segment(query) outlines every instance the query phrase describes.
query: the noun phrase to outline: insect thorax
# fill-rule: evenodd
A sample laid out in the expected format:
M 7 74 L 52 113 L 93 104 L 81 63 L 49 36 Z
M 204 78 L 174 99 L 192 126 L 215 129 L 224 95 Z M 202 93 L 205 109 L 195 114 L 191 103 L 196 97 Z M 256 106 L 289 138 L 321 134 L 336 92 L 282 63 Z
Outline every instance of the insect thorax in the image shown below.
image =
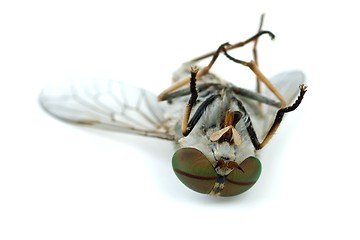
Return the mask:
M 249 123 L 247 114 L 240 109 L 236 100 L 236 95 L 232 90 L 232 85 L 224 82 L 223 84 L 216 84 L 203 91 L 199 91 L 199 96 L 192 112 L 190 119 L 196 114 L 199 108 L 203 107 L 205 101 L 216 94 L 217 96 L 211 103 L 207 105 L 205 111 L 201 114 L 200 118 L 188 136 L 184 137 L 181 130 L 185 107 L 189 97 L 186 96 L 174 99 L 170 105 L 168 114 L 174 123 L 175 141 L 178 148 L 191 147 L 200 150 L 209 160 L 214 167 L 218 165 L 218 161 L 221 160 L 226 162 L 233 161 L 239 164 L 249 156 L 254 156 L 255 149 L 252 144 L 246 128 Z M 228 111 L 236 112 L 240 117 L 234 127 L 234 131 L 236 131 L 240 137 L 241 143 L 236 143 L 232 140 L 225 141 L 220 139 L 215 141 L 212 136 L 226 127 L 224 124 L 224 120 Z M 218 171 L 218 175 L 226 175 L 232 170 L 224 168 Z

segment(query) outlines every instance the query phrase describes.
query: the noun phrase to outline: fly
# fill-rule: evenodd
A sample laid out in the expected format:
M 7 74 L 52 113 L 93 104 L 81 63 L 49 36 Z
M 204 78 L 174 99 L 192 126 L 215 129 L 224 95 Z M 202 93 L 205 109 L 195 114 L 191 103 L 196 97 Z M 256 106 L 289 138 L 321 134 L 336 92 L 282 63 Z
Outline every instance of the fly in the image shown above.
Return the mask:
M 272 39 L 276 36 L 271 32 L 262 30 L 263 15 L 258 32 L 253 36 L 245 41 L 234 44 L 224 43 L 216 50 L 185 63 L 175 72 L 172 85 L 157 96 L 143 89 L 134 87 L 117 81 L 74 81 L 65 86 L 48 87 L 43 90 L 40 96 L 40 104 L 48 113 L 66 122 L 165 139 L 174 141 L 177 149 L 172 158 L 173 170 L 182 183 L 196 192 L 219 196 L 233 196 L 245 192 L 257 182 L 261 172 L 261 164 L 256 153 L 268 143 L 278 128 L 285 114 L 294 110 L 299 106 L 306 92 L 303 73 L 296 71 L 281 73 L 270 80 L 259 70 L 256 49 L 258 39 L 263 35 L 269 35 Z M 248 67 L 256 76 L 257 86 L 255 92 L 237 86 L 218 77 L 209 71 L 221 54 L 234 63 Z M 229 55 L 230 50 L 243 47 L 253 42 L 253 60 L 247 62 Z M 212 59 L 205 67 L 197 68 L 198 62 L 208 58 Z

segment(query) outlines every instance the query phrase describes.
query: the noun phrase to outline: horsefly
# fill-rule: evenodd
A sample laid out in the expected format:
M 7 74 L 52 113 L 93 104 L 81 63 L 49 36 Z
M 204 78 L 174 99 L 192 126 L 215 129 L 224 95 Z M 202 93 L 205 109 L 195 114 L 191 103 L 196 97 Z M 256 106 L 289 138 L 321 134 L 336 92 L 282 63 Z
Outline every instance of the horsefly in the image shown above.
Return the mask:
M 270 80 L 259 70 L 256 47 L 259 38 L 264 35 L 275 37 L 272 32 L 262 30 L 263 15 L 258 32 L 247 40 L 232 45 L 228 43 L 222 44 L 214 51 L 184 63 L 174 75 L 173 84 L 157 96 L 143 89 L 133 87 L 117 81 L 74 81 L 64 87 L 46 87 L 40 95 L 40 103 L 47 112 L 60 119 L 72 123 L 170 140 L 175 142 L 176 150 L 172 158 L 173 170 L 182 183 L 196 192 L 218 196 L 233 196 L 245 192 L 257 182 L 261 172 L 261 163 L 257 157 L 257 152 L 267 144 L 278 128 L 285 114 L 294 110 L 299 106 L 306 92 L 303 73 L 296 71 L 281 73 Z M 248 67 L 255 75 L 257 88 L 253 91 L 240 87 L 221 79 L 210 71 L 218 58 L 223 55 L 236 64 Z M 251 43 L 253 44 L 253 61 L 243 61 L 229 54 L 230 50 L 242 47 Z M 196 67 L 200 61 L 210 58 L 209 62 L 204 68 Z

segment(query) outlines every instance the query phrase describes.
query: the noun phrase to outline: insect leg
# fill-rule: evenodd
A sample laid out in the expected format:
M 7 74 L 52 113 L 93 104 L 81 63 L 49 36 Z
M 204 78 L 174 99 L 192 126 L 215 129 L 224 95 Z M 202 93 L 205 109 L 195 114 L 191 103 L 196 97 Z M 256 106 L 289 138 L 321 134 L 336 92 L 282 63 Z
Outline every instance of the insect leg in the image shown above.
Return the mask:
M 197 67 L 192 67 L 191 70 L 190 87 L 190 91 L 191 95 L 185 110 L 182 126 L 182 132 L 184 136 L 187 136 L 189 133 L 188 124 L 190 116 L 191 110 L 197 99 L 198 95 L 196 87 L 196 76 L 199 70 Z
M 253 52 L 253 57 L 256 65 L 259 66 L 259 64 L 257 52 L 257 45 L 259 37 L 254 40 L 252 52 Z M 260 81 L 258 77 L 256 77 L 256 88 L 258 93 L 261 93 L 261 88 Z M 265 14 L 262 14 L 260 20 L 259 29 L 258 27 L 258 32 L 261 32 L 264 19 Z
M 281 105 L 279 101 L 271 99 L 260 94 L 256 92 L 248 90 L 243 88 L 237 87 L 233 87 L 232 89 L 236 94 L 246 98 L 254 100 L 260 103 L 262 103 L 279 108 L 281 107 Z
M 279 109 L 277 113 L 274 121 L 270 129 L 265 137 L 261 143 L 259 141 L 256 134 L 251 122 L 250 116 L 248 116 L 250 120 L 250 122 L 247 128 L 247 130 L 250 136 L 252 142 L 254 146 L 257 150 L 261 149 L 267 144 L 278 128 L 283 118 L 284 114 L 295 110 L 300 104 L 307 90 L 306 86 L 302 84 L 298 87 L 300 88 L 300 93 L 297 100 L 290 106 Z M 246 111 L 241 102 L 238 100 L 237 102 L 240 109 L 246 113 Z
M 247 112 L 245 108 L 240 100 L 236 98 L 233 99 L 237 102 L 237 104 L 238 106 L 241 111 L 241 112 L 245 113 L 248 117 L 248 124 L 247 128 L 246 128 L 251 140 L 253 145 L 255 148 L 256 149 L 260 149 L 258 148 L 260 144 L 260 143 L 257 136 L 252 124 L 251 118 L 249 114 Z
M 265 34 L 269 34 L 272 39 L 275 38 L 275 35 L 269 31 L 261 31 L 256 34 L 250 38 L 245 41 L 236 43 L 237 44 L 231 45 L 227 43 L 221 45 L 217 50 L 204 55 L 194 59 L 188 62 L 195 62 L 212 56 L 212 59 L 208 65 L 204 68 L 199 71 L 197 75 L 200 81 L 200 77 L 207 74 L 215 62 L 221 52 L 223 52 L 226 50 L 229 50 L 241 47 L 253 41 L 254 41 L 262 35 Z M 190 77 L 188 77 L 184 79 L 176 82 L 168 88 L 159 94 L 158 99 L 159 101 L 163 101 L 166 95 L 183 86 L 189 83 L 190 79 Z M 225 48 L 226 45 L 226 49 Z
M 192 130 L 200 119 L 206 109 L 219 95 L 220 94 L 212 95 L 205 100 L 198 108 L 189 122 L 189 120 L 191 111 L 193 107 L 196 102 L 198 95 L 198 93 L 196 87 L 196 76 L 199 70 L 196 66 L 191 68 L 190 90 L 190 98 L 186 107 L 183 120 L 182 126 L 182 130 L 183 136 L 187 136 Z
M 233 57 L 228 54 L 226 49 L 224 47 L 224 55 L 234 62 L 241 64 L 250 68 L 259 80 L 264 83 L 269 90 L 277 97 L 281 104 L 281 107 L 285 108 L 284 107 L 286 106 L 286 102 L 284 98 L 280 92 L 278 90 L 266 77 L 259 69 L 257 66 L 257 64 L 252 60 L 249 62 L 237 59 Z
M 160 101 L 162 101 L 167 98 L 166 97 L 168 94 L 185 85 L 189 83 L 191 79 L 191 77 L 188 77 L 184 79 L 176 82 L 168 88 L 163 91 L 163 92 L 159 94 L 158 99 Z M 225 43 L 221 45 L 220 46 L 216 52 L 214 53 L 212 58 L 210 62 L 207 66 L 200 70 L 199 69 L 196 75 L 197 75 L 198 79 L 202 76 L 207 74 L 217 59 L 220 53 L 222 52 L 225 45 L 230 45 L 227 43 Z
M 284 114 L 295 110 L 300 104 L 307 90 L 307 87 L 303 84 L 299 85 L 300 93 L 296 101 L 290 106 L 283 108 L 279 109 L 276 115 L 274 122 L 269 131 L 262 142 L 258 147 L 258 149 L 260 149 L 264 147 L 267 144 L 278 128 L 283 118 Z
M 181 97 L 191 94 L 190 89 L 188 88 L 181 88 L 183 89 L 176 90 L 172 92 L 165 95 L 163 99 L 163 101 L 166 101 Z M 209 94 L 209 90 L 210 92 L 213 87 L 217 87 L 216 86 L 215 84 L 208 83 L 204 83 L 200 85 L 197 85 L 197 89 L 199 93 L 202 92 L 204 93 L 202 94 Z
M 226 46 L 226 49 L 224 49 L 228 51 L 230 50 L 245 46 L 246 45 L 251 42 L 255 41 L 257 39 L 261 36 L 265 34 L 271 35 L 270 36 L 272 40 L 273 38 L 274 40 L 275 36 L 272 32 L 268 31 L 259 31 L 258 33 L 246 40 L 242 42 L 238 42 L 238 43 Z M 217 51 L 213 51 L 198 57 L 193 59 L 190 61 L 188 62 L 195 62 L 209 57 L 213 56 L 218 53 L 217 52 L 218 50 Z
M 212 102 L 220 96 L 220 94 L 216 94 L 210 96 L 199 106 L 194 114 L 190 120 L 191 121 L 188 121 L 186 129 L 184 129 L 185 131 L 184 136 L 187 136 L 192 130 L 196 125 L 207 108 Z

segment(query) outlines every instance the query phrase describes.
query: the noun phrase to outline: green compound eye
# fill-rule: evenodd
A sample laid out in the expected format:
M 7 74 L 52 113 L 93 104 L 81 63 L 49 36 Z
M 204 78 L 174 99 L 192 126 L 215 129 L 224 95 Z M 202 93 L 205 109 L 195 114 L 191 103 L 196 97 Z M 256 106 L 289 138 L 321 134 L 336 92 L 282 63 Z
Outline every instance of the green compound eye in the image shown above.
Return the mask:
M 219 195 L 224 196 L 232 196 L 240 194 L 246 191 L 252 187 L 257 181 L 261 173 L 261 162 L 257 158 L 253 157 L 249 157 L 240 164 L 238 168 L 234 169 L 226 178 L 224 188 Z
M 232 170 L 227 176 L 223 177 L 219 176 L 210 162 L 202 152 L 194 148 L 181 148 L 174 153 L 172 160 L 172 164 L 174 172 L 182 183 L 194 191 L 205 194 L 209 194 L 212 190 L 220 185 L 219 194 L 221 196 L 232 196 L 240 194 L 251 188 L 257 181 L 261 173 L 261 163 L 256 157 L 249 157 L 242 162 L 239 167 Z
M 174 172 L 182 183 L 191 189 L 197 192 L 206 194 L 210 193 L 213 188 L 216 181 L 217 175 L 212 165 L 206 157 L 202 152 L 194 148 L 181 148 L 174 153 L 172 160 L 172 164 Z

